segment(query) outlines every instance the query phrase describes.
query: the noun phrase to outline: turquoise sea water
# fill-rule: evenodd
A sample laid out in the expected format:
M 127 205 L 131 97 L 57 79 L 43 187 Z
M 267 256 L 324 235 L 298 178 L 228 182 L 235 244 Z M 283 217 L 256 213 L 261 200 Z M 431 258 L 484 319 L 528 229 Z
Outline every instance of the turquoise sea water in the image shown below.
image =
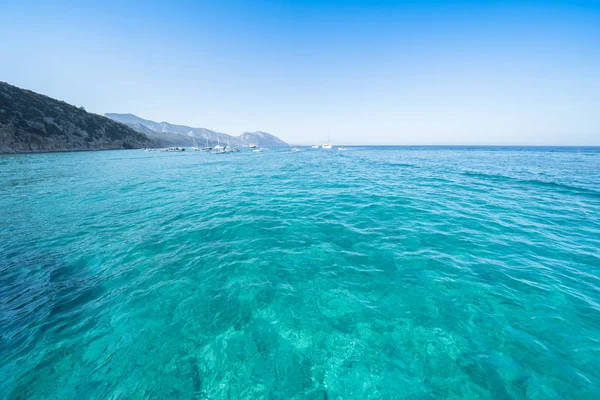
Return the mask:
M 323 150 L 246 152 L 228 155 L 128 151 L 0 156 L 0 397 L 10 399 L 125 399 L 134 398 L 245 399 L 596 399 L 600 398 L 600 149 L 480 148 L 351 148 L 345 152 Z

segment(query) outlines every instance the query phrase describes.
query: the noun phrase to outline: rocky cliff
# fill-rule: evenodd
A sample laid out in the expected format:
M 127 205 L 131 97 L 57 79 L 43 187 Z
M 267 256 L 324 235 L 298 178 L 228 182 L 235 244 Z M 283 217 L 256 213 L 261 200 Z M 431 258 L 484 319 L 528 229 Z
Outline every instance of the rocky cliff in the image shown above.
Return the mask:
M 144 134 L 140 133 L 125 125 L 105 117 L 87 112 L 83 109 L 52 98 L 0 82 L 0 153 L 14 153 L 122 149 L 147 147 L 153 144 Z

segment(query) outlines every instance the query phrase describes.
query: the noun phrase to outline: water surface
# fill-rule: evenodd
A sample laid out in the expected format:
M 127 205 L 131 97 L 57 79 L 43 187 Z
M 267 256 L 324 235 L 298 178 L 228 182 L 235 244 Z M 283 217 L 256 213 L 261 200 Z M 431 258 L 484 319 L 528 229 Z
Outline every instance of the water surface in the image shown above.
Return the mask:
M 321 150 L 246 152 L 228 155 L 126 151 L 0 156 L 0 397 L 10 399 L 141 398 L 410 399 L 600 399 L 600 149 L 588 148 L 362 148 L 342 152 Z

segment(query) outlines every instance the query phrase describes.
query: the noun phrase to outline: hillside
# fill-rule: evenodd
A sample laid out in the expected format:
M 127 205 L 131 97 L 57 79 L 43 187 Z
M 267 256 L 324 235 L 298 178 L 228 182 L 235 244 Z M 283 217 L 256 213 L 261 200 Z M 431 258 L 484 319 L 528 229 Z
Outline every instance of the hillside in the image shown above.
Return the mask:
M 125 125 L 105 117 L 87 112 L 83 109 L 52 98 L 10 85 L 4 82 L 0 82 L 0 153 L 17 153 L 40 152 L 94 150 L 140 148 L 149 146 L 153 143 L 144 135 Z
M 132 114 L 126 114 L 108 113 L 104 116 L 125 124 L 137 131 L 146 134 L 149 138 L 161 141 L 170 145 L 180 145 L 187 146 L 196 143 L 201 146 L 207 145 L 214 146 L 218 143 L 237 146 L 253 144 L 266 147 L 288 146 L 288 144 L 275 136 L 265 132 L 246 132 L 238 136 L 234 136 L 214 131 L 204 128 L 196 128 L 183 125 L 178 125 L 167 122 L 158 122 L 144 119 Z
M 254 144 L 262 146 L 268 146 L 272 147 L 283 146 L 288 146 L 288 144 L 277 137 L 268 133 L 260 131 L 255 132 L 245 132 L 236 138 L 244 145 Z

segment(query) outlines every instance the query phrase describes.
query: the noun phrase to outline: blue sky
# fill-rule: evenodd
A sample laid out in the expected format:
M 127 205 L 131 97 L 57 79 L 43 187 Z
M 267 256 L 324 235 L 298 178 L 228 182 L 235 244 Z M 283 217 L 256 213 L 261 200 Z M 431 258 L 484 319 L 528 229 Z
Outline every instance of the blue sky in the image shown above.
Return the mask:
M 325 140 L 329 129 L 334 142 L 349 144 L 481 144 L 600 145 L 600 2 L 402 1 L 208 1 L 0 1 L 0 80 L 76 104 L 96 113 L 129 112 L 145 118 L 207 128 L 233 134 L 257 130 L 268 131 L 292 143 L 308 144 Z

